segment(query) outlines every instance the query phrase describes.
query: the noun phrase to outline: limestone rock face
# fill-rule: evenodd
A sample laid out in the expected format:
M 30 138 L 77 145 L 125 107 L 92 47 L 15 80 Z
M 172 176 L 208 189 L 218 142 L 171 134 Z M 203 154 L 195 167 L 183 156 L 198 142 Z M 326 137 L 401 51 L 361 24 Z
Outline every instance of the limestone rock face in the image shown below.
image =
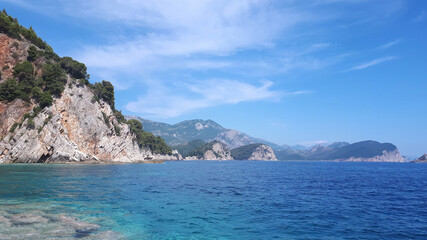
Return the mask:
M 146 149 L 142 149 L 133 141 L 133 137 L 127 124 L 120 124 L 116 119 L 110 106 L 102 101 L 92 103 L 93 94 L 87 86 L 78 84 L 69 79 L 61 98 L 56 99 L 53 105 L 45 109 L 33 119 L 34 127 L 28 124 L 28 119 L 24 120 L 21 126 L 16 128 L 14 132 L 9 132 L 13 123 L 21 121 L 25 112 L 33 107 L 30 103 L 27 107 L 20 99 L 8 104 L 0 103 L 0 140 L 0 163 L 19 162 L 33 163 L 50 162 L 67 163 L 74 162 L 78 163 L 113 162 L 139 162 L 161 160 L 174 160 L 178 158 L 173 155 L 157 155 Z M 120 134 L 115 132 L 114 125 L 120 127 Z M 104 113 L 109 123 L 104 120 Z
M 204 153 L 203 158 L 205 160 L 233 160 L 233 158 L 231 156 L 230 150 L 226 144 L 219 142 L 215 142 L 214 144 L 213 142 L 212 149 L 210 150 L 208 150 Z
M 424 155 L 413 161 L 413 162 L 420 163 L 427 163 L 427 154 L 424 154 Z
M 345 159 L 335 159 L 338 161 L 348 161 L 367 162 L 405 162 L 405 160 L 401 155 L 397 149 L 396 149 L 392 151 L 388 151 L 384 150 L 382 155 L 378 155 L 373 157 L 367 158 L 360 158 L 353 157 Z
M 272 148 L 264 144 L 261 144 L 260 146 L 256 148 L 248 159 L 249 160 L 255 160 L 272 161 L 277 161 L 277 159 Z

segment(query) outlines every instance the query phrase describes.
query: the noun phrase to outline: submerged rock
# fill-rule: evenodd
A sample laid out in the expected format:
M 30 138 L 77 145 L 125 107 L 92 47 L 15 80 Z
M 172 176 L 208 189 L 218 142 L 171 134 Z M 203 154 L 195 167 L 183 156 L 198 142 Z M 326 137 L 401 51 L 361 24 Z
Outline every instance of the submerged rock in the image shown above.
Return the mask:
M 42 211 L 33 211 L 31 210 L 25 213 L 13 214 L 5 212 L 0 212 L 0 239 L 3 240 L 30 239 L 34 240 L 43 239 L 74 239 L 78 238 L 83 239 L 116 240 L 126 238 L 121 234 L 110 230 L 104 231 L 99 231 L 101 227 L 100 225 L 80 220 L 80 219 L 63 214 L 48 214 Z
M 89 223 L 87 222 L 81 221 L 76 218 L 71 217 L 62 215 L 59 219 L 64 225 L 72 227 L 75 231 L 77 236 L 81 237 L 84 236 L 88 235 L 93 232 L 98 230 L 100 226 L 96 224 Z
M 48 222 L 49 220 L 49 219 L 39 215 L 30 214 L 24 213 L 26 214 L 20 214 L 12 215 L 10 220 L 12 224 L 17 225 L 26 225 L 37 224 L 41 223 L 44 224 Z
M 4 225 L 9 226 L 11 225 L 11 223 L 9 219 L 3 216 L 0 216 L 0 225 Z
M 91 239 L 108 240 L 116 240 L 127 239 L 124 236 L 116 232 L 110 231 L 105 231 L 103 232 L 102 232 L 95 234 L 91 236 Z

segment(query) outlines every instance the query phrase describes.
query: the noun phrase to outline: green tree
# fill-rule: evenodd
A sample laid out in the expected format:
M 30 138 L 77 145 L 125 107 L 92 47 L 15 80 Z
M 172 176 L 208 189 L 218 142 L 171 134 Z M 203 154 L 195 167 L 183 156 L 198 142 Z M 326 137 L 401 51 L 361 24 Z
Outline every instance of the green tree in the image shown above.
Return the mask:
M 85 65 L 75 60 L 70 57 L 64 57 L 60 59 L 60 64 L 63 69 L 74 78 L 79 79 L 84 79 L 88 78 L 87 69 Z
M 24 62 L 16 65 L 13 69 L 13 74 L 18 80 L 18 87 L 17 94 L 18 92 L 18 97 L 26 101 L 30 101 L 30 94 L 32 89 L 35 85 L 35 82 L 33 74 L 34 74 L 34 68 L 33 66 L 30 62 L 26 61 Z
M 41 108 L 44 108 L 48 106 L 52 105 L 53 101 L 52 95 L 48 92 L 43 92 L 40 97 L 40 101 L 39 103 Z
M 37 47 L 35 47 L 32 45 L 31 45 L 28 50 L 28 55 L 27 60 L 31 62 L 36 60 L 37 56 L 38 56 L 38 52 L 36 48 Z
M 119 123 L 123 123 L 127 121 L 126 120 L 121 111 L 117 110 L 115 110 L 114 113 L 114 115 Z
M 164 141 L 161 137 L 156 137 L 151 133 L 147 132 L 142 129 L 142 123 L 137 120 L 132 119 L 128 121 L 128 123 L 131 131 L 135 136 L 135 140 L 139 146 L 140 147 L 145 147 L 149 149 L 154 153 L 165 154 L 172 154 L 172 150 L 171 149 Z
M 13 79 L 8 79 L 0 85 L 0 101 L 12 101 L 18 97 L 18 87 L 17 82 Z
M 131 120 L 128 120 L 128 125 L 129 123 L 132 132 L 136 132 L 140 130 L 142 130 L 143 126 L 141 122 L 137 120 L 133 119 L 129 119 Z
M 96 84 L 95 82 L 93 89 L 94 89 L 94 93 L 98 98 L 103 100 L 109 104 L 114 111 L 115 109 L 115 103 L 114 90 L 114 86 L 108 81 L 103 80 L 102 83 L 97 82 Z
M 40 100 L 42 92 L 40 88 L 36 86 L 34 87 L 33 88 L 31 92 L 34 99 L 38 101 Z
M 45 91 L 49 91 L 52 94 L 58 97 L 60 97 L 62 93 L 65 88 L 66 80 L 66 76 L 63 70 L 59 65 L 60 64 L 47 64 L 43 65 L 43 79 L 45 83 Z
M 19 82 L 20 81 L 28 79 L 32 79 L 34 71 L 34 67 L 33 66 L 30 62 L 26 61 L 24 62 L 16 65 L 13 69 L 13 73 L 14 77 L 18 78 Z

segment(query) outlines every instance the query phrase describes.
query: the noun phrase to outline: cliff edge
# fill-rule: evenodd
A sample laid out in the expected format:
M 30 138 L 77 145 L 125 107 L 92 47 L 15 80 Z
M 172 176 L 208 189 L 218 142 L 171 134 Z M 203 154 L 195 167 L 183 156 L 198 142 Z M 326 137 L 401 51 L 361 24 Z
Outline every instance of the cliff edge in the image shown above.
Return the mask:
M 126 121 L 120 111 L 116 110 L 114 104 L 114 86 L 107 81 L 92 84 L 88 81 L 89 76 L 86 72 L 86 66 L 68 57 L 60 57 L 54 53 L 51 47 L 37 36 L 35 32 L 20 25 L 17 20 L 9 16 L 4 10 L 0 15 L 0 163 L 93 163 L 126 162 L 148 162 L 160 160 L 175 160 L 179 157 L 166 145 L 163 139 L 144 131 L 140 122 L 134 121 Z

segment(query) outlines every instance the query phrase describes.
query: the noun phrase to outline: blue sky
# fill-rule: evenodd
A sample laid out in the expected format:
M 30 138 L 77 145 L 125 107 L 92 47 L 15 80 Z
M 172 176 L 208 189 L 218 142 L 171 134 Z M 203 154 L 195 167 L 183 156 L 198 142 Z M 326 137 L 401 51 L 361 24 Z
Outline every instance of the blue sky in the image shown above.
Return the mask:
M 396 144 L 403 154 L 416 157 L 427 151 L 427 93 L 427 1 L 403 0 L 372 1 L 368 0 L 309 0 L 305 1 L 221 0 L 189 0 L 183 1 L 167 0 L 128 1 L 112 0 L 89 1 L 17 0 L 0 0 L 1 6 L 25 26 L 30 26 L 62 56 L 70 56 L 86 64 L 93 81 L 108 80 L 114 83 L 116 90 L 116 106 L 125 113 L 174 124 L 185 119 L 213 119 L 225 127 L 234 129 L 281 144 L 310 144 L 338 141 L 353 142 L 370 139 Z

